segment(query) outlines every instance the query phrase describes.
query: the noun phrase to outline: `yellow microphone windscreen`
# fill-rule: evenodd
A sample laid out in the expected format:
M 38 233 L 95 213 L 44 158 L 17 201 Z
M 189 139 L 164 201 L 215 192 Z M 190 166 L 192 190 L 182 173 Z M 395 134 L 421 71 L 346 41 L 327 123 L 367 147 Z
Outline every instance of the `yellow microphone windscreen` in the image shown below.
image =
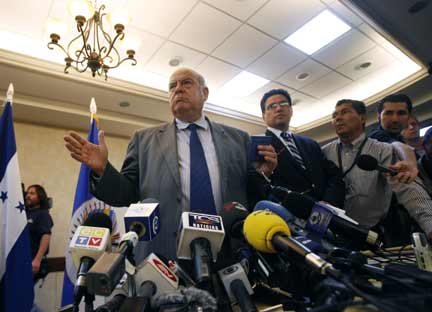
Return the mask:
M 273 247 L 271 241 L 273 237 L 276 233 L 281 232 L 289 236 L 291 235 L 289 228 L 285 221 L 277 215 L 272 212 L 264 210 L 259 210 L 261 211 L 256 211 L 248 215 L 244 222 L 243 229 L 244 235 L 247 241 L 257 250 L 266 253 L 275 253 L 276 251 Z

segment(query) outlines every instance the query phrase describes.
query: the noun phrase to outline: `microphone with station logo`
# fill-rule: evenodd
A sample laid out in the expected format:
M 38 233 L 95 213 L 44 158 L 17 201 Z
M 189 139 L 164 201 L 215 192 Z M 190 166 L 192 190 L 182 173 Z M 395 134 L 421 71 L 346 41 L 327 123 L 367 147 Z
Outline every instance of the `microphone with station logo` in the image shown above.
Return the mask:
M 212 262 L 216 260 L 217 255 L 221 248 L 225 234 L 221 216 L 190 212 L 182 212 L 177 247 L 177 258 L 192 260 L 193 266 L 194 277 L 198 287 L 209 291 L 212 277 Z
M 153 239 L 159 232 L 160 228 L 159 205 L 158 202 L 131 204 L 125 215 L 125 228 L 130 231 L 125 233 L 121 239 L 119 247 L 119 252 L 105 252 L 102 255 L 87 274 L 87 285 L 89 292 L 98 295 L 109 296 L 124 274 L 128 267 L 132 267 L 129 273 L 131 274 L 135 273 L 133 267 L 135 263 L 133 254 L 133 250 L 140 240 L 149 241 Z M 132 266 L 125 266 L 128 262 Z
M 111 249 L 111 242 L 110 233 L 112 229 L 112 222 L 109 216 L 103 213 L 95 213 L 90 215 L 89 216 L 83 226 L 79 226 L 72 237 L 69 247 L 70 253 L 75 267 L 78 268 L 77 274 L 77 278 L 74 289 L 74 300 L 73 307 L 74 311 L 78 311 L 78 307 L 84 294 L 87 296 L 88 285 L 87 276 L 89 270 L 93 265 L 103 254 L 107 248 Z M 91 305 L 94 298 L 86 299 L 86 304 Z

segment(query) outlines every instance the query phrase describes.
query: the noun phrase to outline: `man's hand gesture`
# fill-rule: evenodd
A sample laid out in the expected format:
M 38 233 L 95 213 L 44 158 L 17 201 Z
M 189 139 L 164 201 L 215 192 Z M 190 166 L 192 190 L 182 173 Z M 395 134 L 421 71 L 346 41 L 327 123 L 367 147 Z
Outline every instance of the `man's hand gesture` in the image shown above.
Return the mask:
M 91 143 L 73 131 L 69 131 L 69 133 L 64 136 L 65 144 L 66 147 L 70 152 L 71 157 L 80 162 L 85 164 L 93 171 L 100 176 L 103 174 L 105 168 L 108 161 L 108 150 L 104 138 L 104 133 L 101 129 L 98 134 L 99 141 L 98 145 Z

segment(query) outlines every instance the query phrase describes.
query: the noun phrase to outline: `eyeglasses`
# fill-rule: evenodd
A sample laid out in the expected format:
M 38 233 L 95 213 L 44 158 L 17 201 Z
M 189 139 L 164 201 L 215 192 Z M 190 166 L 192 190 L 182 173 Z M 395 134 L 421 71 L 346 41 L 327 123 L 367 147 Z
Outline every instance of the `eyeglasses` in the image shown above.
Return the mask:
M 290 105 L 290 103 L 285 101 L 281 102 L 275 102 L 270 104 L 265 108 L 268 110 L 273 110 L 277 108 L 279 105 L 282 108 L 289 107 Z

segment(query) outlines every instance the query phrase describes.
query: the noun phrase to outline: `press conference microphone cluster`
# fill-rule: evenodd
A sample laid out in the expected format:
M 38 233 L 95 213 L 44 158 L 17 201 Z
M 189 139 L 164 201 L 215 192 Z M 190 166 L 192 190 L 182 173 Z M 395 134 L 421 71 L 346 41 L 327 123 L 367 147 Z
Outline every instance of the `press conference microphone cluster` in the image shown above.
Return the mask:
M 333 267 L 333 265 L 311 251 L 301 243 L 290 237 L 291 235 L 290 229 L 284 220 L 272 212 L 264 210 L 252 212 L 247 218 L 244 223 L 243 230 L 246 239 L 253 247 L 259 251 L 266 253 L 275 253 L 279 252 L 286 253 L 294 252 L 299 255 L 315 270 L 324 275 L 328 275 L 338 279 L 340 276 L 340 272 Z
M 105 252 L 102 255 L 87 274 L 87 282 L 88 290 L 92 293 L 98 295 L 106 296 L 110 295 L 114 288 L 119 282 L 126 271 L 132 276 L 135 272 L 135 263 L 133 253 L 135 247 L 139 241 L 147 241 L 151 240 L 158 234 L 160 227 L 159 205 L 153 198 L 149 202 L 133 204 L 128 208 L 124 217 L 125 227 L 128 232 L 123 235 L 119 247 L 119 251 L 115 252 Z
M 390 174 L 392 176 L 398 175 L 398 171 L 379 164 L 377 160 L 377 159 L 372 156 L 365 154 L 362 155 L 360 155 L 357 162 L 357 166 L 361 169 L 367 171 L 372 171 L 376 170 L 382 173 Z
M 365 243 L 374 248 L 381 247 L 382 243 L 379 239 L 378 234 L 362 227 L 353 220 L 346 217 L 342 217 L 333 212 L 335 207 L 322 202 L 317 202 L 310 197 L 281 187 L 274 187 L 273 194 L 288 211 L 298 218 L 308 220 L 307 229 L 320 234 L 324 234 L 329 229 L 349 241 L 353 243 L 356 248 L 361 248 Z

